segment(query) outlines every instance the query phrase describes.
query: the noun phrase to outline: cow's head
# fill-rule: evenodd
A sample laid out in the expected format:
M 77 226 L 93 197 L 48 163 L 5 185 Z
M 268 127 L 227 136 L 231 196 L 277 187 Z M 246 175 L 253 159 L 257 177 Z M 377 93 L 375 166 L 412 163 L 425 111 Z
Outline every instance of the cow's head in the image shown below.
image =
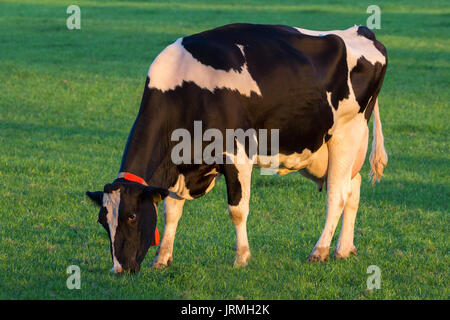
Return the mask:
M 135 182 L 131 182 L 120 179 L 113 183 L 104 185 L 104 191 L 86 192 L 87 196 L 100 206 L 98 221 L 107 231 L 110 239 L 110 246 L 113 265 L 112 272 L 117 273 L 121 273 L 128 270 L 132 272 L 138 272 L 141 264 L 148 250 L 151 245 L 156 245 L 159 238 L 159 234 L 156 227 L 157 221 L 157 213 L 156 202 L 160 201 L 168 195 L 168 190 L 146 186 Z

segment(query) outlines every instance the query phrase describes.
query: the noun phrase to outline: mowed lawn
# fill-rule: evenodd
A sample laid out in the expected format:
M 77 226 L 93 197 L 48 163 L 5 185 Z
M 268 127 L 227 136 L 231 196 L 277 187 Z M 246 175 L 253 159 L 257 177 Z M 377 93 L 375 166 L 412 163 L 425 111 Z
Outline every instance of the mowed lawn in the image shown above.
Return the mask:
M 59 1 L 1 0 L 0 8 L 0 299 L 390 299 L 449 299 L 449 189 L 449 149 L 450 9 L 447 1 L 309 1 L 250 1 L 243 5 L 238 1 L 155 1 L 149 2 Z M 137 113 L 149 65 L 161 50 L 179 37 L 233 22 L 284 24 L 319 30 L 342 29 L 358 24 L 366 24 L 366 7 L 377 3 L 381 9 L 381 29 L 375 33 L 388 49 L 389 66 L 380 97 L 380 109 L 389 160 L 382 182 L 373 187 L 366 178 L 369 171 L 368 160 L 364 166 L 361 202 L 356 224 L 355 242 L 359 255 L 346 260 L 312 264 L 307 259 L 324 226 L 326 193 L 318 193 L 315 184 L 295 173 L 285 176 L 259 176 L 259 170 L 254 170 L 248 230 L 253 259 L 247 268 L 233 269 L 235 231 L 228 214 L 224 179 L 205 197 L 187 203 L 178 228 L 172 266 L 162 271 L 149 268 L 157 248 L 152 247 L 143 263 L 140 275 L 110 276 L 111 260 L 107 234 L 96 221 L 98 211 L 84 195 L 86 190 L 101 190 L 117 173 L 126 139 Z M 81 6 L 81 30 L 66 29 L 66 8 L 71 3 Z M 68 290 L 66 268 L 73 264 L 81 267 L 81 290 Z M 381 271 L 381 290 L 367 290 L 367 267 L 377 265 Z M 162 232 L 164 222 L 161 205 L 158 226 Z M 337 233 L 330 249 L 336 247 Z

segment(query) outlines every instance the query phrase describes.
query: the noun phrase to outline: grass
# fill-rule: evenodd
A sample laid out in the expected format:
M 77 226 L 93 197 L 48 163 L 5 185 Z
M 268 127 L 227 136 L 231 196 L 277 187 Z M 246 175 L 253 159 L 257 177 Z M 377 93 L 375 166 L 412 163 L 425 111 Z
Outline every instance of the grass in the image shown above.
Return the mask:
M 309 264 L 306 260 L 321 232 L 325 221 L 325 194 L 317 192 L 314 184 L 298 175 L 262 177 L 255 171 L 252 183 L 251 211 L 248 229 L 253 258 L 246 269 L 234 269 L 232 265 L 235 236 L 233 225 L 227 215 L 224 179 L 205 197 L 187 203 L 177 233 L 173 265 L 160 272 L 149 268 L 157 248 L 150 249 L 139 275 L 113 276 L 108 273 L 111 266 L 106 232 L 96 223 L 97 211 L 84 196 L 84 191 L 101 189 L 117 173 L 126 139 L 137 112 L 148 67 L 158 53 L 178 37 L 233 22 L 284 24 L 319 30 L 342 28 L 366 23 L 368 1 L 314 1 L 298 4 L 294 1 L 250 1 L 243 5 L 238 1 L 165 1 L 139 2 L 75 1 L 81 8 L 81 30 L 68 31 L 65 24 L 67 3 L 60 1 L 5 0 L 0 3 L 0 198 L 0 299 L 234 299 L 239 296 L 245 299 L 449 299 L 449 129 L 450 40 L 448 34 L 450 10 L 447 1 L 377 1 L 382 10 L 381 29 L 375 32 L 388 49 L 390 63 L 380 98 L 380 105 L 389 163 L 381 183 L 374 187 L 364 178 L 354 241 L 360 255 L 344 261 L 331 260 L 322 264 Z M 380 266 L 382 274 L 381 290 L 366 290 L 367 269 L 370 265 Z M 66 268 L 73 263 L 81 267 L 81 290 L 68 290 Z M 361 172 L 365 178 L 369 169 L 366 163 Z M 163 230 L 163 218 L 160 214 L 158 224 Z

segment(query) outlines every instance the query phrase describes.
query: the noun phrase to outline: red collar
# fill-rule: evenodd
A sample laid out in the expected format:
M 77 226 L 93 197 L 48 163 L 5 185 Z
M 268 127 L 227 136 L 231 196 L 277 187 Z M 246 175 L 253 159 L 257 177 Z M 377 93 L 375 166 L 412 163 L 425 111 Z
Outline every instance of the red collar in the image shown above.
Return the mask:
M 146 186 L 148 186 L 144 179 L 136 175 L 132 174 L 128 172 L 119 172 L 119 175 L 118 173 L 117 178 L 122 178 L 126 180 L 136 182 L 142 184 Z
M 132 174 L 128 172 L 119 172 L 118 176 L 117 174 L 117 179 L 122 178 L 128 181 L 131 181 L 139 183 L 145 186 L 148 186 L 144 179 L 136 175 Z M 156 227 L 153 241 L 151 245 L 156 247 L 159 243 L 160 239 L 159 231 L 157 227 Z M 155 212 L 157 213 L 157 208 L 155 202 L 154 204 L 155 208 Z

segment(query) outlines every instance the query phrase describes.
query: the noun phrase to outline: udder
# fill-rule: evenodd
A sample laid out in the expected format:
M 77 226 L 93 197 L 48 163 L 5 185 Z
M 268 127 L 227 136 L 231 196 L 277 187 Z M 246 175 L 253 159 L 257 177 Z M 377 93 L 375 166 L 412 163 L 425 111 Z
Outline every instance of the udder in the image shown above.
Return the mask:
M 327 144 L 323 144 L 310 158 L 310 163 L 303 169 L 298 171 L 299 173 L 317 183 L 318 189 L 321 192 L 326 179 L 328 164 L 328 151 Z
M 303 169 L 298 171 L 303 175 L 308 178 L 317 183 L 318 190 L 321 191 L 326 181 L 328 165 L 328 149 L 325 143 L 318 151 L 311 156 L 311 161 L 308 166 Z M 368 144 L 368 127 L 367 127 L 361 141 L 352 169 L 352 173 L 351 175 L 352 179 L 358 174 L 362 167 L 366 156 Z

